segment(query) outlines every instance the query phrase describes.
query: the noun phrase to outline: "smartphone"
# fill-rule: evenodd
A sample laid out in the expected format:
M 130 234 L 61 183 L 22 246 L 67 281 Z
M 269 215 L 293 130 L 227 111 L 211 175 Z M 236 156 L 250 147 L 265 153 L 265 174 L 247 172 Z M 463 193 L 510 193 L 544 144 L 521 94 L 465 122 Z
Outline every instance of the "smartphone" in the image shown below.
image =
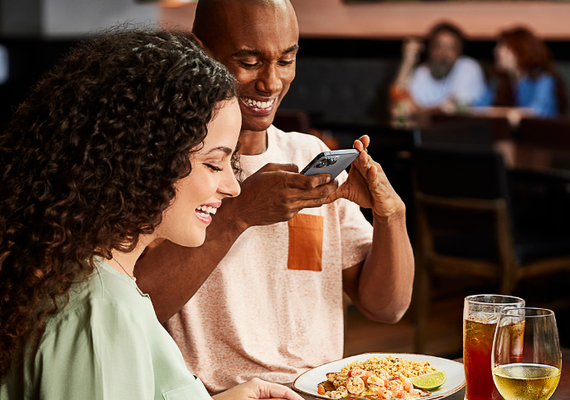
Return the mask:
M 332 181 L 355 160 L 359 156 L 359 151 L 355 149 L 345 149 L 343 150 L 338 150 L 326 151 L 318 154 L 300 173 L 308 176 L 319 174 L 329 174 Z

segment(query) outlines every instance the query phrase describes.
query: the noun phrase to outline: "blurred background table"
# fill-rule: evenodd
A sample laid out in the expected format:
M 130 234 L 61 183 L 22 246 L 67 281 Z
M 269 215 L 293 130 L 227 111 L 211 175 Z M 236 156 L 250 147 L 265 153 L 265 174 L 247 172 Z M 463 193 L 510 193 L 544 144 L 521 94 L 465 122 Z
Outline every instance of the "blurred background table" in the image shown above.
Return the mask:
M 556 390 L 550 400 L 565 400 L 570 399 L 570 348 L 562 348 L 563 358 L 562 375 L 558 386 Z M 465 392 L 464 388 L 459 391 L 446 399 L 450 400 L 464 400 Z M 463 360 L 456 360 L 461 362 Z

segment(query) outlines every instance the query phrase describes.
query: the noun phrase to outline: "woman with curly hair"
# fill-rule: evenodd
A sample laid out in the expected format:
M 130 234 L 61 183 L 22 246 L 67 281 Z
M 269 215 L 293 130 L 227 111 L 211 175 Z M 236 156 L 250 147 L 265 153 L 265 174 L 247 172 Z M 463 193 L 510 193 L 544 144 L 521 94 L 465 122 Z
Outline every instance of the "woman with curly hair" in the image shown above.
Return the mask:
M 543 117 L 555 116 L 564 113 L 566 108 L 566 96 L 563 84 L 559 75 L 553 65 L 551 53 L 545 44 L 529 30 L 523 27 L 517 27 L 501 32 L 496 46 L 494 50 L 495 60 L 495 65 L 486 94 L 476 105 L 481 106 L 489 106 L 512 107 L 518 108 L 521 115 L 531 115 Z
M 185 246 L 199 246 L 204 241 L 206 229 L 222 200 L 239 194 L 240 189 L 234 175 L 234 158 L 241 120 L 233 79 L 222 65 L 212 60 L 183 33 L 132 31 L 106 35 L 80 44 L 52 71 L 46 75 L 16 112 L 12 123 L 0 140 L 0 261 L 0 399 L 202 399 L 210 397 L 201 382 L 187 370 L 178 347 L 156 319 L 150 298 L 139 290 L 133 275 L 134 263 L 151 240 L 166 239 Z M 299 399 L 289 388 L 254 380 L 218 395 L 220 399 L 272 397 Z

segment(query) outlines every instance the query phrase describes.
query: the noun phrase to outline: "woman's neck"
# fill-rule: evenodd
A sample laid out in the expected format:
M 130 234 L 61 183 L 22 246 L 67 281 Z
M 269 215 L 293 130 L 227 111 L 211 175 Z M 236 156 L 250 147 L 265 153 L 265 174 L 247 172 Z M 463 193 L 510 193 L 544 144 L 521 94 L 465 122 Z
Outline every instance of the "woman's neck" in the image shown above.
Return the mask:
M 138 259 L 144 250 L 154 239 L 154 235 L 143 235 L 140 236 L 136 247 L 131 252 L 122 252 L 115 249 L 111 251 L 112 258 L 106 262 L 119 272 L 128 276 L 135 281 L 134 274 L 134 268 Z

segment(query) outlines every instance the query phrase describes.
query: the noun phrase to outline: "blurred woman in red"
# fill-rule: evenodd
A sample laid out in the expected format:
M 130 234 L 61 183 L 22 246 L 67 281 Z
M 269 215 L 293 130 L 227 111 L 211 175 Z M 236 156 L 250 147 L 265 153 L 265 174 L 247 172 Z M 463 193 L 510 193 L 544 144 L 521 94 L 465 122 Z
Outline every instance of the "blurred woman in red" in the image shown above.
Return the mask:
M 566 106 L 566 97 L 561 79 L 554 67 L 551 53 L 547 46 L 528 29 L 521 27 L 517 27 L 512 29 L 501 32 L 496 46 L 494 50 L 495 65 L 486 93 L 477 105 L 482 106 L 492 106 L 515 107 L 520 108 L 521 115 L 548 116 L 555 116 L 565 112 Z

